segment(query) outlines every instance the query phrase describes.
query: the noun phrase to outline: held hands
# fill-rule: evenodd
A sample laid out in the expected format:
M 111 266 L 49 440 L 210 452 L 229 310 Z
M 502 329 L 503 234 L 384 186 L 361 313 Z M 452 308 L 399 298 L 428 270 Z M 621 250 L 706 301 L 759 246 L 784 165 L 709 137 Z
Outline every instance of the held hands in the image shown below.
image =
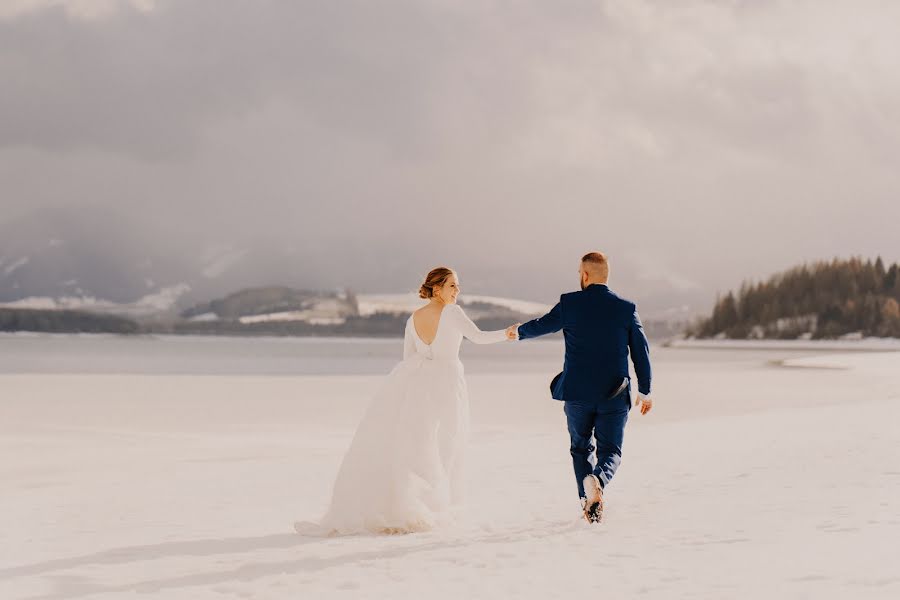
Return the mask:
M 512 325 L 506 329 L 506 334 L 507 340 L 514 341 L 519 339 L 518 332 L 518 328 L 522 323 L 517 323 Z

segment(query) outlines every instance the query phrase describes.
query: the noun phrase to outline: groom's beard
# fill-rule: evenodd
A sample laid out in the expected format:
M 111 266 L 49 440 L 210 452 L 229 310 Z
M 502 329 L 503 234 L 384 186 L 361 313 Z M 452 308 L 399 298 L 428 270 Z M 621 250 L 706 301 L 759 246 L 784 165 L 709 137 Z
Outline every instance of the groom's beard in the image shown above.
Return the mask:
M 586 288 L 584 281 L 583 280 L 579 282 L 581 283 L 580 284 L 581 290 L 585 290 Z

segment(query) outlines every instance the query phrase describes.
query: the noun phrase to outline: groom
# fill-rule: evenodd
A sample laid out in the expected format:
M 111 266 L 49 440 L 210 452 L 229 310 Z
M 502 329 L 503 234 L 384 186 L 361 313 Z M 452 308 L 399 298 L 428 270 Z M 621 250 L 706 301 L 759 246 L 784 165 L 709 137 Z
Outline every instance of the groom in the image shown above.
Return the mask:
M 603 506 L 603 491 L 620 465 L 624 429 L 631 406 L 631 385 L 628 366 L 629 350 L 638 382 L 638 398 L 641 414 L 647 414 L 653 406 L 650 399 L 651 373 L 648 344 L 635 304 L 618 296 L 608 288 L 609 264 L 606 255 L 600 252 L 590 252 L 582 258 L 579 270 L 582 291 L 563 294 L 557 304 L 544 316 L 506 330 L 510 339 L 528 339 L 563 330 L 565 339 L 565 355 L 563 371 L 551 383 L 552 398 L 563 401 L 570 437 L 570 451 L 585 518 L 591 522 L 600 522 Z

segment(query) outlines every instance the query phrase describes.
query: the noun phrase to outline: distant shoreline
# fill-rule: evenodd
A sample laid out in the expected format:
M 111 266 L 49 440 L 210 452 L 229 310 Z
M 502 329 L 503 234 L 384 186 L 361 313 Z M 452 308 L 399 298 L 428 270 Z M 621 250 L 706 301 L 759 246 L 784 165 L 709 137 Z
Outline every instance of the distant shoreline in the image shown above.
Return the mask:
M 339 336 L 313 335 L 248 334 L 244 335 L 231 333 L 215 334 L 191 333 L 155 333 L 151 332 L 131 333 L 97 332 L 46 332 L 21 330 L 23 331 L 0 331 L 0 339 L 7 338 L 77 337 L 94 338 L 160 339 L 238 339 L 299 340 L 321 342 L 396 342 L 403 340 L 403 335 Z M 552 335 L 527 341 L 542 343 L 553 341 L 557 342 L 561 340 L 561 336 Z
M 860 340 L 741 340 L 678 339 L 655 342 L 651 339 L 651 347 L 661 347 L 679 349 L 730 350 L 769 350 L 850 351 L 871 352 L 900 351 L 900 338 L 867 338 Z M 273 334 L 197 333 L 157 333 L 151 332 L 129 333 L 99 332 L 45 332 L 24 331 L 0 331 L 0 339 L 61 337 L 62 338 L 83 337 L 87 339 L 98 338 L 161 339 L 201 339 L 208 340 L 223 339 L 260 339 L 294 341 L 357 343 L 362 342 L 396 342 L 402 339 L 402 335 L 370 335 L 366 336 Z M 555 335 L 527 341 L 540 343 L 561 341 L 561 336 Z
M 865 338 L 860 340 L 778 340 L 774 339 L 748 340 L 687 339 L 673 340 L 663 344 L 667 347 L 685 349 L 715 349 L 754 350 L 807 350 L 814 351 L 831 350 L 877 352 L 892 351 L 900 351 L 900 339 L 894 338 Z

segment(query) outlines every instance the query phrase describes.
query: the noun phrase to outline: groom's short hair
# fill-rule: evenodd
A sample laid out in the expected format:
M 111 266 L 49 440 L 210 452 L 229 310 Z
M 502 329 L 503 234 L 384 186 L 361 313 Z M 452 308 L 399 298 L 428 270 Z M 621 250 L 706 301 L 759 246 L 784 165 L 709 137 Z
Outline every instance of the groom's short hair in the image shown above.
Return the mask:
M 590 252 L 584 255 L 581 261 L 584 269 L 593 274 L 603 278 L 608 278 L 609 274 L 609 265 L 607 257 L 604 253 L 595 251 L 596 252 Z

